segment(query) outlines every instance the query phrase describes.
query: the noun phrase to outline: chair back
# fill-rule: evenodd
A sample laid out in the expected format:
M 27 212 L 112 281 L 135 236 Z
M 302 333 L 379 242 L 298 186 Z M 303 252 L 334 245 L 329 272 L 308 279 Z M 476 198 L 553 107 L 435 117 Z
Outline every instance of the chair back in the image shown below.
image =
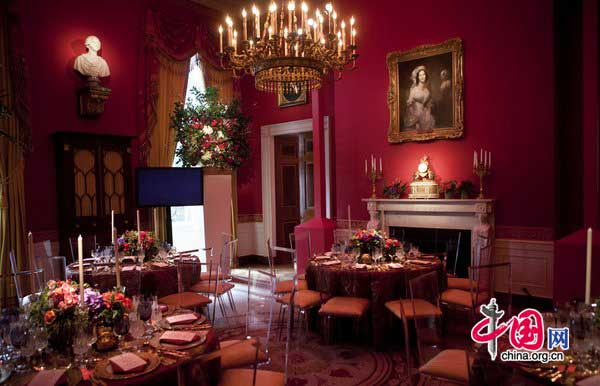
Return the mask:
M 409 290 L 413 315 L 417 315 L 415 301 L 419 299 L 425 300 L 434 305 L 439 306 L 440 292 L 439 293 L 438 272 L 433 270 L 433 272 L 425 273 L 409 280 Z M 431 318 L 411 318 L 414 322 L 417 341 L 417 357 L 418 361 L 417 368 L 422 365 L 427 361 L 422 354 L 427 350 L 422 349 L 425 345 L 430 346 L 438 345 L 441 341 L 441 336 L 436 325 L 429 322 Z M 401 307 L 399 307 L 404 319 L 406 311 Z M 410 357 L 408 361 L 410 366 Z
M 16 257 L 13 251 L 9 251 L 9 258 L 11 266 L 11 271 L 15 287 L 17 298 L 20 306 L 23 306 L 27 297 L 37 292 L 40 292 L 42 288 L 40 284 L 41 282 L 40 278 L 44 272 L 43 268 L 35 269 L 27 271 L 19 271 L 17 264 Z M 32 279 L 34 283 L 33 290 L 33 293 L 31 283 Z
M 96 249 L 97 245 L 96 235 L 82 235 L 83 255 L 85 259 L 87 255 L 90 256 L 91 252 Z M 78 261 L 78 257 L 77 253 L 78 247 L 77 240 L 77 236 L 73 235 L 68 238 L 71 255 L 71 262 L 75 262 Z
M 261 270 L 253 270 L 249 267 L 248 272 L 247 310 L 246 317 L 246 339 L 256 339 L 256 348 L 254 368 L 253 385 L 256 385 L 256 374 L 260 359 L 259 354 L 262 347 L 269 361 L 269 345 L 271 334 L 271 328 L 273 316 L 273 307 L 275 303 L 275 298 L 274 294 L 275 288 L 275 276 L 269 272 Z
M 191 277 L 190 283 L 193 284 L 199 281 L 201 269 L 202 264 L 197 256 L 191 255 L 187 256 L 182 256 L 175 260 L 177 268 L 177 277 L 178 293 L 182 293 L 186 290 L 184 282 L 184 272 L 188 272 Z
M 46 277 L 47 280 L 65 280 L 66 276 L 66 256 L 53 256 L 48 258 L 47 264 Z
M 491 297 L 495 297 L 495 289 L 496 285 L 501 283 L 507 286 L 505 289 L 507 297 L 504 307 L 508 310 L 506 318 L 512 316 L 512 266 L 509 261 L 504 263 L 499 263 L 475 266 L 469 267 L 469 276 L 471 279 L 471 294 L 474 312 L 477 312 L 479 305 L 483 302 L 487 302 Z
M 284 384 L 287 386 L 290 374 L 289 353 L 292 347 L 291 346 L 297 347 L 293 341 L 293 332 L 292 328 L 293 322 L 293 312 L 288 312 L 287 329 L 287 336 L 285 348 L 284 371 Z M 294 285 L 290 294 L 289 304 L 294 304 L 294 301 L 297 290 L 298 284 L 298 277 L 297 273 L 294 277 Z
M 275 246 L 271 244 L 270 240 L 267 240 L 267 253 L 269 266 L 271 274 L 276 275 L 276 271 L 275 267 L 274 258 L 277 252 L 289 253 L 291 255 L 294 271 L 296 274 L 298 270 L 297 261 L 297 257 L 296 250 L 291 248 L 281 247 Z
M 481 235 L 477 235 L 477 238 L 473 247 L 473 251 L 472 256 L 471 265 L 475 266 L 482 265 L 486 265 L 491 263 L 491 244 L 488 237 Z
M 487 245 L 483 246 L 479 243 L 476 249 L 475 262 L 470 266 L 476 267 L 489 265 L 491 262 L 491 245 Z M 477 281 L 482 280 L 482 285 L 489 287 L 491 279 L 490 277 L 486 276 L 486 274 L 491 274 L 491 271 L 487 270 L 479 271 L 478 269 L 473 271 L 469 271 L 469 279 Z

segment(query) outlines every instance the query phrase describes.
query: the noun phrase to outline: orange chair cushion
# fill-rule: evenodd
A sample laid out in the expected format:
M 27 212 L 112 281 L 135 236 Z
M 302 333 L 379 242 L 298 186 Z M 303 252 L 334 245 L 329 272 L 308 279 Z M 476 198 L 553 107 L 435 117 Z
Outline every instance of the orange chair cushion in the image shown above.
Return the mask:
M 175 307 L 188 308 L 202 307 L 212 302 L 208 297 L 198 294 L 194 292 L 183 292 L 169 295 L 159 299 L 159 303 L 170 305 Z
M 256 362 L 256 349 L 257 339 L 255 338 L 251 338 L 253 339 L 225 341 L 220 342 L 220 349 L 203 356 L 202 361 L 208 361 L 218 357 L 220 358 L 221 369 L 226 369 L 237 368 L 252 365 Z M 258 351 L 258 362 L 261 363 L 267 362 L 268 358 L 264 350 L 260 349 Z
M 253 386 L 253 379 L 254 369 L 231 369 L 223 372 L 219 385 L 220 386 Z M 265 386 L 285 386 L 285 378 L 284 373 L 282 373 L 264 370 L 257 370 L 256 385 Z
M 291 292 L 293 287 L 294 287 L 294 281 L 292 280 L 286 280 L 284 281 L 280 281 L 276 283 L 275 294 L 280 294 L 287 293 Z M 300 280 L 299 278 L 298 282 L 298 286 L 297 290 L 304 290 L 308 289 L 308 286 L 306 280 Z
M 419 372 L 425 375 L 448 380 L 469 383 L 469 370 L 467 362 L 467 353 L 463 350 L 448 349 L 450 350 L 444 350 L 439 353 L 433 358 L 425 364 L 419 368 Z
M 442 302 L 462 306 L 468 308 L 473 308 L 471 292 L 458 289 L 448 289 L 442 293 L 441 298 Z M 489 299 L 489 294 L 486 292 L 480 292 L 477 299 L 476 306 L 485 302 Z
M 209 294 L 214 294 L 217 288 L 219 295 L 225 293 L 229 291 L 235 287 L 233 284 L 225 282 L 220 282 L 219 285 L 215 288 L 217 282 L 213 281 L 209 282 L 207 281 L 201 281 L 189 287 L 191 291 Z
M 447 282 L 447 287 L 450 289 L 459 289 L 467 291 L 470 291 L 471 288 L 475 289 L 476 287 L 476 282 L 473 281 L 467 278 L 448 277 Z
M 441 308 L 422 299 L 414 299 L 414 310 L 413 307 L 413 301 L 409 299 L 401 299 L 399 300 L 389 301 L 385 303 L 385 307 L 389 309 L 396 317 L 401 318 L 405 316 L 409 319 L 416 317 L 418 318 L 436 316 L 442 316 Z
M 331 315 L 345 317 L 362 317 L 368 309 L 370 304 L 368 299 L 352 297 L 333 297 L 320 307 L 319 314 L 324 315 Z
M 294 296 L 294 305 L 302 309 L 304 309 L 316 306 L 322 303 L 323 299 L 321 292 L 306 289 L 297 291 Z M 284 304 L 289 305 L 290 301 L 291 294 L 287 294 L 279 298 L 277 298 L 277 302 Z
M 209 272 L 202 272 L 200 275 L 200 280 L 212 280 L 210 281 L 216 280 L 217 276 L 217 274 L 216 270 L 213 270 L 209 275 Z M 222 271 L 219 275 L 220 280 L 226 280 L 231 278 L 231 276 L 227 274 L 223 274 Z

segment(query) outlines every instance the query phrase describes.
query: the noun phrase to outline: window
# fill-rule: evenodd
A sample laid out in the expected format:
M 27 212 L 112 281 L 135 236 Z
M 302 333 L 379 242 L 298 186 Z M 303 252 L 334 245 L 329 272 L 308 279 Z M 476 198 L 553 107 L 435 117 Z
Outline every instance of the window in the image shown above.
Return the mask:
M 183 207 L 171 207 L 171 220 L 173 241 L 173 245 L 180 251 L 204 248 L 205 243 L 204 230 L 204 213 L 203 206 L 185 206 Z M 190 69 L 187 86 L 186 95 L 186 104 L 191 102 L 188 99 L 192 98 L 192 89 L 195 88 L 200 91 L 204 91 L 205 87 L 203 75 L 201 68 L 195 56 L 190 59 Z M 176 167 L 182 166 L 180 160 L 175 156 L 173 166 Z

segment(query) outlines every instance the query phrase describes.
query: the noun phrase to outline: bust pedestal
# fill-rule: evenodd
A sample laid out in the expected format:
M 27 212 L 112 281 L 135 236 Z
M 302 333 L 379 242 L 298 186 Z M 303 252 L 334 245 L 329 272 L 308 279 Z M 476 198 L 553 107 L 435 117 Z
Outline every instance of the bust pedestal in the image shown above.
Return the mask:
M 108 99 L 111 92 L 111 89 L 93 85 L 89 85 L 78 90 L 79 110 L 80 117 L 95 117 L 101 115 L 104 111 L 104 103 Z

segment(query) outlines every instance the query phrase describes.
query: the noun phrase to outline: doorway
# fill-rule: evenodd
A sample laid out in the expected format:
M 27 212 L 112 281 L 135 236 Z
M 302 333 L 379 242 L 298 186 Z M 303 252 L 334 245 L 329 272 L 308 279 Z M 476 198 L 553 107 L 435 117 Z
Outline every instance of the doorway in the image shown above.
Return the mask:
M 294 232 L 294 228 L 301 223 L 310 219 L 314 216 L 313 157 L 313 143 L 312 132 L 302 132 L 275 136 L 274 141 L 275 187 L 276 221 L 276 245 L 290 247 L 290 234 Z M 290 258 L 283 255 L 278 257 L 279 262 Z

